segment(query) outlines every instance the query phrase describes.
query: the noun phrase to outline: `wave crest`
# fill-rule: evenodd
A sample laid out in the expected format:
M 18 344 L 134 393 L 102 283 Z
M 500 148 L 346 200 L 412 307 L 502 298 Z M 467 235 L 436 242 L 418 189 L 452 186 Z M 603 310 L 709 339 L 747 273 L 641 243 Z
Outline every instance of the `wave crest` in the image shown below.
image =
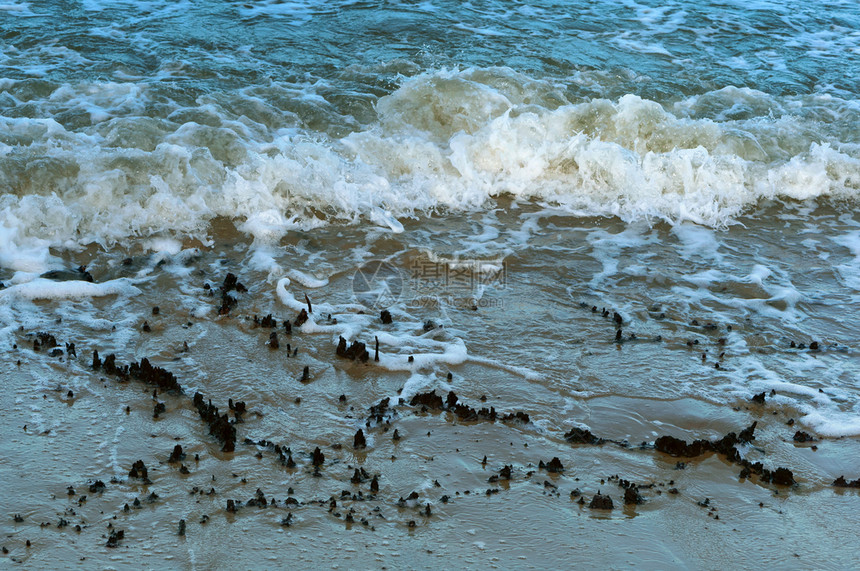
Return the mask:
M 154 113 L 148 86 L 109 83 L 101 91 L 96 84 L 62 85 L 25 105 L 42 110 L 47 117 L 0 116 L 0 180 L 8 192 L 0 198 L 0 223 L 14 251 L 44 240 L 54 246 L 95 242 L 107 244 L 140 235 L 205 233 L 212 217 L 229 217 L 259 240 L 277 240 L 292 228 L 310 229 L 325 223 L 366 221 L 399 230 L 398 218 L 433 211 L 478 209 L 500 194 L 552 204 L 577 215 L 612 215 L 627 220 L 693 221 L 710 226 L 724 226 L 763 199 L 856 199 L 860 193 L 860 145 L 849 137 L 858 116 L 857 102 L 812 96 L 788 100 L 747 89 L 730 88 L 664 104 L 627 94 L 619 99 L 566 100 L 564 82 L 533 79 L 505 68 L 430 71 L 404 80 L 398 88 L 375 102 L 376 118 L 362 125 L 345 116 L 342 137 L 334 125 L 317 132 L 294 115 L 281 121 L 258 89 L 233 94 L 225 108 L 210 96 L 196 108 L 159 103 L 163 115 Z M 304 106 L 328 111 L 330 104 L 306 85 L 300 95 Z M 16 95 L 16 81 L 5 81 L 1 90 Z M 267 108 L 265 115 L 230 111 Z

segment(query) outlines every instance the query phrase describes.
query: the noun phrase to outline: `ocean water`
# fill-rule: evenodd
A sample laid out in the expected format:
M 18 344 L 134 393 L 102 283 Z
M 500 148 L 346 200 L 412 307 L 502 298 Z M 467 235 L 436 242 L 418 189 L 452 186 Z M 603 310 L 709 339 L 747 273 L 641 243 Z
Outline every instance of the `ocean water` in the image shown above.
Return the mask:
M 94 457 L 74 470 L 123 478 L 132 459 L 122 456 L 126 397 L 101 386 L 87 368 L 92 349 L 127 362 L 146 356 L 176 373 L 189 395 L 199 390 L 225 409 L 227 398 L 243 399 L 261 415 L 243 428 L 254 438 L 321 444 L 362 426 L 361 414 L 337 410 L 340 393 L 364 409 L 385 397 L 406 399 L 425 390 L 453 391 L 474 405 L 484 396 L 501 411 L 526 410 L 533 420 L 521 430 L 535 446 L 557 446 L 572 426 L 587 426 L 604 437 L 641 443 L 671 429 L 690 438 L 724 434 L 738 413 L 771 425 L 769 460 L 790 462 L 805 492 L 825 489 L 837 475 L 860 477 L 853 444 L 860 431 L 860 215 L 860 8 L 855 1 L 562 2 L 332 1 L 0 0 L 0 350 L 26 368 L 12 404 L 27 424 L 62 435 L 64 422 L 31 398 L 38 390 L 62 400 L 54 385 L 104 401 L 74 421 L 87 427 L 106 410 L 113 432 L 90 431 Z M 306 305 L 305 294 L 314 305 L 310 320 L 289 338 L 301 351 L 296 359 L 271 350 L 253 315 L 292 319 Z M 39 330 L 76 343 L 80 360 L 47 361 L 28 349 Z M 380 345 L 380 361 L 355 365 L 334 357 L 339 337 Z M 230 271 L 248 288 L 228 315 L 219 315 L 218 288 Z M 798 428 L 821 440 L 819 456 L 790 444 Z M 309 366 L 315 383 L 303 386 L 303 409 L 293 404 L 303 366 Z M 395 475 L 432 488 L 433 476 L 408 468 Z M 190 412 L 178 433 L 205 440 Z M 693 561 L 663 555 L 654 554 L 654 567 Z M 134 409 L 146 431 L 150 402 Z M 765 407 L 749 409 L 752 395 L 767 393 Z M 378 311 L 388 308 L 394 323 L 382 325 Z M 640 474 L 649 466 L 627 459 Z

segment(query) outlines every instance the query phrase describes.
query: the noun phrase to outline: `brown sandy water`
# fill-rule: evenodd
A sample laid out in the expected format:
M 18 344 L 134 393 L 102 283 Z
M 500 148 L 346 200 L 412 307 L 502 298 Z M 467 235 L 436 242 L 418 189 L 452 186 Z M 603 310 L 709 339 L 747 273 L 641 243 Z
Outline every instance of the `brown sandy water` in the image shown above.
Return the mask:
M 552 216 L 536 207 L 506 205 L 492 214 L 414 221 L 400 235 L 347 226 L 288 236 L 276 249 L 250 244 L 224 220 L 212 226 L 212 245 L 188 241 L 180 254 L 149 254 L 139 245 L 65 255 L 70 267 L 85 263 L 98 283 L 129 276 L 141 293 L 67 300 L 7 300 L 7 314 L 17 324 L 2 367 L 2 468 L 4 565 L 25 568 L 253 568 L 326 566 L 331 568 L 534 567 L 738 568 L 751 565 L 845 569 L 860 564 L 851 540 L 857 528 L 860 495 L 830 486 L 836 477 L 860 478 L 857 437 L 835 435 L 839 418 L 851 420 L 857 396 L 855 305 L 834 303 L 854 296 L 832 269 L 852 258 L 820 236 L 815 259 L 790 219 L 788 231 L 746 220 L 746 227 L 708 233 L 699 241 L 676 239 L 672 229 Z M 739 477 L 740 467 L 713 453 L 686 460 L 654 451 L 657 436 L 715 439 L 759 421 L 755 440 L 741 451 L 749 460 L 792 469 L 796 485 L 786 488 Z M 437 303 L 413 303 L 428 285 L 409 270 L 419 261 L 457 253 L 462 260 L 504 260 L 505 279 L 480 291 L 437 285 Z M 403 272 L 405 286 L 386 326 L 373 313 L 359 314 L 352 297 L 354 268 L 369 259 L 384 259 Z M 136 380 L 124 383 L 90 366 L 93 349 L 126 363 L 145 357 L 176 375 L 185 393 L 157 395 L 167 411 L 154 420 L 152 388 Z M 531 422 L 462 422 L 451 413 L 408 406 L 411 395 L 433 389 L 443 395 L 452 390 L 471 407 L 494 406 L 500 415 L 523 410 Z M 190 401 L 196 390 L 226 413 L 228 398 L 248 404 L 233 453 L 222 452 Z M 299 301 L 307 292 L 315 305 L 314 327 L 284 335 L 280 323 L 298 313 L 277 294 L 278 280 L 293 268 L 329 282 L 313 289 L 293 280 L 284 288 Z M 370 363 L 353 362 L 334 355 L 338 336 L 345 326 L 371 349 Z M 76 344 L 77 359 L 32 351 L 32 337 L 42 330 Z M 228 315 L 218 316 L 219 286 L 230 271 L 248 288 Z M 820 210 L 821 234 L 848 232 L 857 218 Z M 563 435 L 577 425 L 611 441 L 597 446 L 568 444 Z M 625 506 L 616 477 L 640 484 L 645 503 Z M 280 349 L 268 348 L 269 331 L 252 320 L 270 313 L 279 320 Z M 392 398 L 390 424 L 366 423 L 371 405 Z M 290 448 L 297 467 L 287 469 L 261 439 Z M 622 343 L 615 343 L 615 325 L 598 311 L 604 306 L 623 314 Z M 176 443 L 183 445 L 188 475 L 166 461 Z M 614 510 L 591 510 L 587 504 L 599 490 L 613 499 Z M 740 279 L 758 264 L 772 268 L 762 285 Z M 379 479 L 379 492 L 371 495 L 369 481 L 349 482 L 356 467 Z M 773 288 L 786 284 L 799 291 L 799 300 L 784 305 Z M 150 485 L 127 475 L 138 458 L 149 468 Z M 808 343 L 815 338 L 825 347 L 819 352 L 789 348 L 789 340 Z M 265 508 L 244 505 L 259 489 L 275 504 Z M 327 458 L 317 477 L 309 459 L 317 445 Z M 565 472 L 551 475 L 537 466 L 558 456 Z M 831 416 L 835 424 L 803 423 L 812 410 Z M 367 449 L 353 450 L 353 436 L 359 427 L 367 433 Z M 818 442 L 797 444 L 791 439 L 797 429 L 809 431 Z M 703 286 L 700 274 L 716 266 L 725 274 Z M 750 402 L 750 395 L 776 387 L 763 406 Z M 511 481 L 489 482 L 506 464 L 512 466 Z M 373 336 L 381 337 L 382 363 L 372 361 Z M 125 531 L 116 549 L 105 546 L 112 530 Z M 103 493 L 87 490 L 95 479 L 106 483 Z M 447 362 L 424 357 L 454 350 Z M 278 265 L 254 261 L 262 250 Z M 226 510 L 230 498 L 241 506 L 235 514 Z M 419 499 L 397 505 L 414 490 Z M 307 365 L 311 381 L 299 381 Z M 299 351 L 287 357 L 286 343 Z

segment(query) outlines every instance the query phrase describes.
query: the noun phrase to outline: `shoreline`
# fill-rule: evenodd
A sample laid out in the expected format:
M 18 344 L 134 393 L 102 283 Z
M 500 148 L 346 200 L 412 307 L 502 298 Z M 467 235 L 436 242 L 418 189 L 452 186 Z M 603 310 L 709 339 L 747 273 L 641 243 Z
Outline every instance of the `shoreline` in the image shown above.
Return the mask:
M 163 309 L 146 320 L 152 327 L 132 355 L 155 349 L 153 365 L 174 371 L 185 394 L 158 393 L 167 410 L 154 420 L 152 386 L 134 379 L 122 382 L 90 365 L 91 342 L 76 343 L 77 359 L 63 360 L 30 349 L 26 330 L 17 337 L 20 366 L 4 371 L 3 434 L 10 455 L 3 488 L 9 490 L 3 544 L 24 566 L 124 566 L 144 561 L 190 568 L 233 565 L 254 567 L 293 562 L 366 567 L 425 567 L 455 558 L 470 566 L 515 565 L 541 567 L 568 556 L 591 566 L 635 565 L 660 568 L 709 568 L 711 561 L 749 563 L 749 535 L 766 547 L 758 555 L 775 563 L 844 566 L 857 563 L 853 553 L 837 550 L 834 538 L 851 532 L 851 514 L 860 504 L 858 492 L 829 486 L 829 476 L 852 466 L 858 446 L 855 439 L 823 439 L 813 445 L 792 443 L 784 412 L 768 405 L 721 406 L 694 399 L 665 400 L 606 395 L 580 399 L 575 414 L 596 436 L 631 441 L 630 446 L 570 444 L 560 436 L 573 426 L 549 426 L 536 403 L 517 406 L 532 417 L 529 422 L 461 422 L 453 412 L 394 404 L 395 414 L 363 428 L 368 448 L 355 451 L 354 433 L 368 417 L 370 406 L 402 389 L 415 374 L 390 372 L 337 357 L 326 336 L 294 330 L 289 339 L 325 367 L 315 366 L 312 382 L 301 383 L 298 364 L 264 383 L 235 382 L 232 375 L 252 379 L 283 359 L 284 350 L 266 347 L 269 329 L 252 324 L 247 297 L 228 316 L 185 322 L 186 316 Z M 654 442 L 656 434 L 712 439 L 743 428 L 758 419 L 755 441 L 745 455 L 760 455 L 771 469 L 783 461 L 795 471 L 797 486 L 775 486 L 737 477 L 741 467 L 714 453 L 681 459 L 631 443 Z M 202 382 L 222 414 L 228 411 L 228 398 L 246 403 L 234 453 L 224 453 L 190 401 Z M 469 407 L 495 406 L 509 414 L 515 396 L 482 394 L 481 383 L 462 384 L 466 377 L 505 375 L 476 364 L 453 365 L 454 379 L 430 381 L 436 388 L 450 386 Z M 643 504 L 625 505 L 620 479 L 638 484 Z M 249 370 L 227 369 L 223 378 L 212 383 L 213 361 L 226 359 L 235 366 L 244 361 Z M 285 469 L 273 448 L 274 441 L 289 447 L 297 467 Z M 188 475 L 167 459 L 177 442 L 183 447 Z M 613 498 L 613 510 L 589 509 L 588 504 L 598 492 Z M 149 485 L 127 474 L 138 459 L 148 468 Z M 316 477 L 310 454 L 318 446 L 326 457 Z M 565 471 L 551 474 L 538 466 L 558 457 Z M 115 548 L 107 547 L 111 532 L 124 531 Z M 233 549 L 226 540 L 238 530 L 244 538 Z M 510 480 L 488 481 L 510 465 Z M 181 349 L 180 337 L 193 333 L 187 353 Z M 272 505 L 257 506 L 257 488 Z M 370 493 L 370 477 L 378 478 L 379 492 Z M 185 536 L 179 536 L 179 520 L 185 520 Z M 88 490 L 99 479 L 105 490 Z M 227 510 L 227 499 L 237 506 L 236 514 Z M 352 483 L 357 467 L 367 472 Z M 284 394 L 264 396 L 278 386 Z M 294 312 L 281 309 L 278 321 Z M 198 373 L 183 379 L 183 370 Z

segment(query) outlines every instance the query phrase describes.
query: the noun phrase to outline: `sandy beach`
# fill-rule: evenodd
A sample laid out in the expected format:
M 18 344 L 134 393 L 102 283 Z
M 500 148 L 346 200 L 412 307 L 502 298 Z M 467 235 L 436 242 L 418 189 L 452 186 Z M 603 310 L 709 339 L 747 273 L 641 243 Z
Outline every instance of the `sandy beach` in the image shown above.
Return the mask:
M 97 283 L 153 268 L 136 292 L 71 300 L 33 300 L 37 320 L 14 332 L 16 347 L 9 350 L 3 372 L 3 489 L 6 490 L 5 560 L 27 568 L 262 568 L 297 564 L 332 568 L 541 567 L 568 560 L 588 567 L 709 568 L 746 566 L 751 560 L 779 567 L 851 568 L 858 560 L 847 542 L 856 526 L 857 491 L 831 486 L 838 477 L 860 478 L 856 438 L 818 438 L 796 443 L 798 410 L 768 392 L 763 404 L 749 398 L 710 403 L 707 398 L 674 395 L 647 371 L 659 359 L 697 359 L 682 337 L 696 327 L 679 325 L 675 335 L 647 343 L 641 325 L 639 338 L 615 342 L 616 323 L 573 301 L 565 304 L 563 319 L 595 333 L 578 341 L 598 364 L 619 370 L 602 375 L 605 384 L 616 375 L 642 376 L 642 388 L 625 393 L 593 390 L 577 398 L 551 380 L 553 363 L 543 364 L 539 345 L 522 347 L 526 334 L 517 330 L 540 327 L 548 337 L 563 326 L 530 309 L 457 308 L 441 320 L 437 308 L 413 316 L 394 311 L 390 324 L 352 304 L 337 304 L 351 296 L 351 274 L 329 277 L 328 284 L 314 289 L 240 271 L 238 282 L 248 291 L 234 292 L 235 305 L 219 316 L 225 276 L 249 245 L 233 233 L 234 245 L 209 247 L 187 243 L 195 255 L 178 254 L 161 264 L 154 257 L 95 253 L 87 261 Z M 743 465 L 711 450 L 685 458 L 655 450 L 655 440 L 666 434 L 692 443 L 696 439 L 716 441 L 756 423 L 753 441 L 736 444 L 743 457 L 768 469 L 790 468 L 794 485 L 775 485 L 756 473 L 741 477 Z M 161 389 L 149 380 L 93 367 L 93 350 L 101 361 L 115 352 L 117 368 L 144 358 L 174 375 L 182 392 Z M 224 443 L 194 405 L 195 392 L 225 415 L 235 429 L 235 452 L 224 452 Z M 339 334 L 360 329 L 369 360 L 343 358 L 335 354 Z M 445 345 L 465 329 L 484 328 L 484 336 L 472 335 L 468 355 L 444 366 Z M 531 286 L 512 280 L 496 292 L 505 299 L 522 299 L 516 289 Z M 287 335 L 284 320 L 294 323 L 311 298 L 314 310 Z M 487 333 L 486 320 L 508 323 L 508 334 Z M 597 493 L 612 499 L 612 510 L 589 507 Z M 717 346 L 723 332 L 703 332 L 701 345 Z M 146 479 L 129 474 L 138 459 L 146 468 Z M 576 434 L 590 434 L 603 442 L 576 442 Z M 450 393 L 475 415 L 456 411 Z M 385 340 L 375 361 L 372 337 Z M 318 447 L 325 460 L 317 468 L 312 455 Z M 356 433 L 360 428 L 367 447 L 356 447 Z M 58 347 L 46 347 L 46 335 L 54 335 Z M 500 420 L 524 412 L 529 419 Z M 271 334 L 277 332 L 278 349 L 272 348 Z M 562 471 L 546 467 L 556 458 Z M 170 456 L 181 445 L 182 460 Z M 278 323 L 260 324 L 267 314 Z

